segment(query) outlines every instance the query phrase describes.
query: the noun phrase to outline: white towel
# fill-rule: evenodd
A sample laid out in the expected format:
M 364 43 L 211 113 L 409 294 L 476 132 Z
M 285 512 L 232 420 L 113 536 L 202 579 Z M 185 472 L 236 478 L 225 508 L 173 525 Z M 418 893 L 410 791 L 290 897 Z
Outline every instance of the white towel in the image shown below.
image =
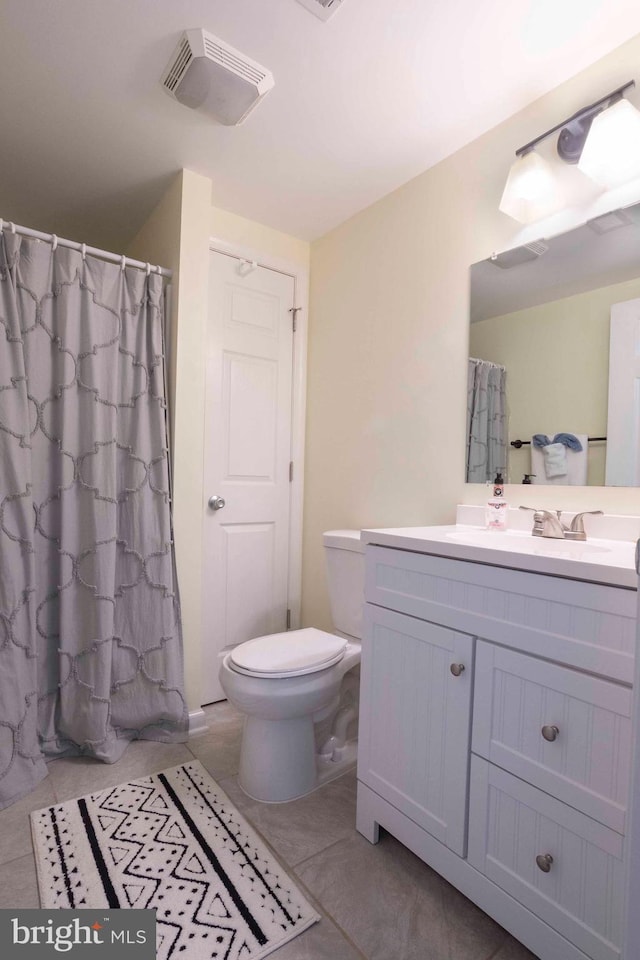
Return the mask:
M 548 477 L 545 468 L 545 456 L 542 448 L 538 448 L 531 444 L 531 473 L 536 475 L 531 479 L 533 484 L 549 484 L 585 486 L 587 482 L 587 465 L 588 435 L 574 434 L 582 445 L 582 451 L 575 451 L 569 448 L 565 448 L 566 454 L 567 471 L 565 475 Z M 550 437 L 555 436 L 556 431 L 546 433 Z
M 567 463 L 567 449 L 565 445 L 561 443 L 551 443 L 541 448 L 543 454 L 546 479 L 552 479 L 558 477 L 566 477 L 568 468 Z

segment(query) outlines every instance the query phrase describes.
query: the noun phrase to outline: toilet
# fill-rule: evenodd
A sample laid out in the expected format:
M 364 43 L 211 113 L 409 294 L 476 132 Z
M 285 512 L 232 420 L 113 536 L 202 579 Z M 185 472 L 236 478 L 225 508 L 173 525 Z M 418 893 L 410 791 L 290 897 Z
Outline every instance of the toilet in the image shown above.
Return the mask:
M 330 633 L 314 628 L 305 628 L 256 638 L 237 645 L 224 656 L 220 670 L 220 682 L 229 701 L 245 716 L 238 781 L 243 790 L 252 798 L 267 802 L 282 802 L 300 797 L 355 765 L 356 745 L 346 741 L 346 733 L 356 714 L 352 696 L 341 708 L 341 694 L 347 673 L 352 691 L 354 683 L 352 672 L 359 665 L 364 581 L 364 554 L 358 530 L 336 530 L 323 535 L 332 618 L 335 632 Z M 316 749 L 315 725 L 332 718 L 331 736 Z

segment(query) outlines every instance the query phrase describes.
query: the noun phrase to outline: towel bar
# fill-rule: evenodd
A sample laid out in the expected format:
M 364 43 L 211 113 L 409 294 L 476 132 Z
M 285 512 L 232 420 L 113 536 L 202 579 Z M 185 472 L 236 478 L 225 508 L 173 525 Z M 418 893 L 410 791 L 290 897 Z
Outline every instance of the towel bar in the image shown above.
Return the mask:
M 518 439 L 516 440 L 510 441 L 510 445 L 516 449 L 520 449 L 524 445 L 530 445 L 532 441 L 528 440 L 523 441 Z M 605 437 L 587 437 L 588 442 L 606 442 L 607 438 Z

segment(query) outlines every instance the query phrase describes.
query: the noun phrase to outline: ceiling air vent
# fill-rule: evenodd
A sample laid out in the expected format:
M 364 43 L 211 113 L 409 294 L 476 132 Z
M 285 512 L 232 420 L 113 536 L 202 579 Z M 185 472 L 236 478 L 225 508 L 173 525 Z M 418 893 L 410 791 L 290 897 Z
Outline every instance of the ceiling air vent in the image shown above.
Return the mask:
M 241 123 L 262 98 L 274 87 L 274 81 L 271 72 L 215 36 L 202 29 L 187 30 L 182 36 L 162 77 L 162 84 L 167 93 L 184 105 L 193 109 L 201 108 L 226 125 L 235 125 Z
M 499 254 L 493 254 L 489 260 L 494 266 L 504 269 L 508 269 L 536 259 L 548 251 L 549 247 L 543 240 L 538 240 Z
M 298 0 L 299 3 L 319 18 L 326 21 L 333 15 L 342 4 L 344 0 Z
M 586 225 L 596 233 L 599 234 L 609 233 L 613 230 L 632 224 L 634 220 L 622 209 L 618 209 L 599 216 L 588 221 Z

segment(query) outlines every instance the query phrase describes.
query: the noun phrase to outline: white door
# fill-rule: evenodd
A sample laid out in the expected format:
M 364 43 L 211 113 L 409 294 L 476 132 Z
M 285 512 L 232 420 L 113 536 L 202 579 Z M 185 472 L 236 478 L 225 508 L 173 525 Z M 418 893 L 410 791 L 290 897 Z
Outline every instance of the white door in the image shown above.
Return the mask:
M 640 486 L 640 298 L 611 305 L 608 412 L 606 470 L 606 485 L 627 486 Z
M 290 485 L 294 278 L 262 267 L 253 268 L 243 260 L 211 251 L 206 372 L 206 393 L 204 487 L 207 502 L 203 503 L 203 704 L 225 698 L 218 677 L 222 650 L 254 637 L 287 629 L 289 547 Z M 210 499 L 218 497 L 219 510 L 209 505 Z

